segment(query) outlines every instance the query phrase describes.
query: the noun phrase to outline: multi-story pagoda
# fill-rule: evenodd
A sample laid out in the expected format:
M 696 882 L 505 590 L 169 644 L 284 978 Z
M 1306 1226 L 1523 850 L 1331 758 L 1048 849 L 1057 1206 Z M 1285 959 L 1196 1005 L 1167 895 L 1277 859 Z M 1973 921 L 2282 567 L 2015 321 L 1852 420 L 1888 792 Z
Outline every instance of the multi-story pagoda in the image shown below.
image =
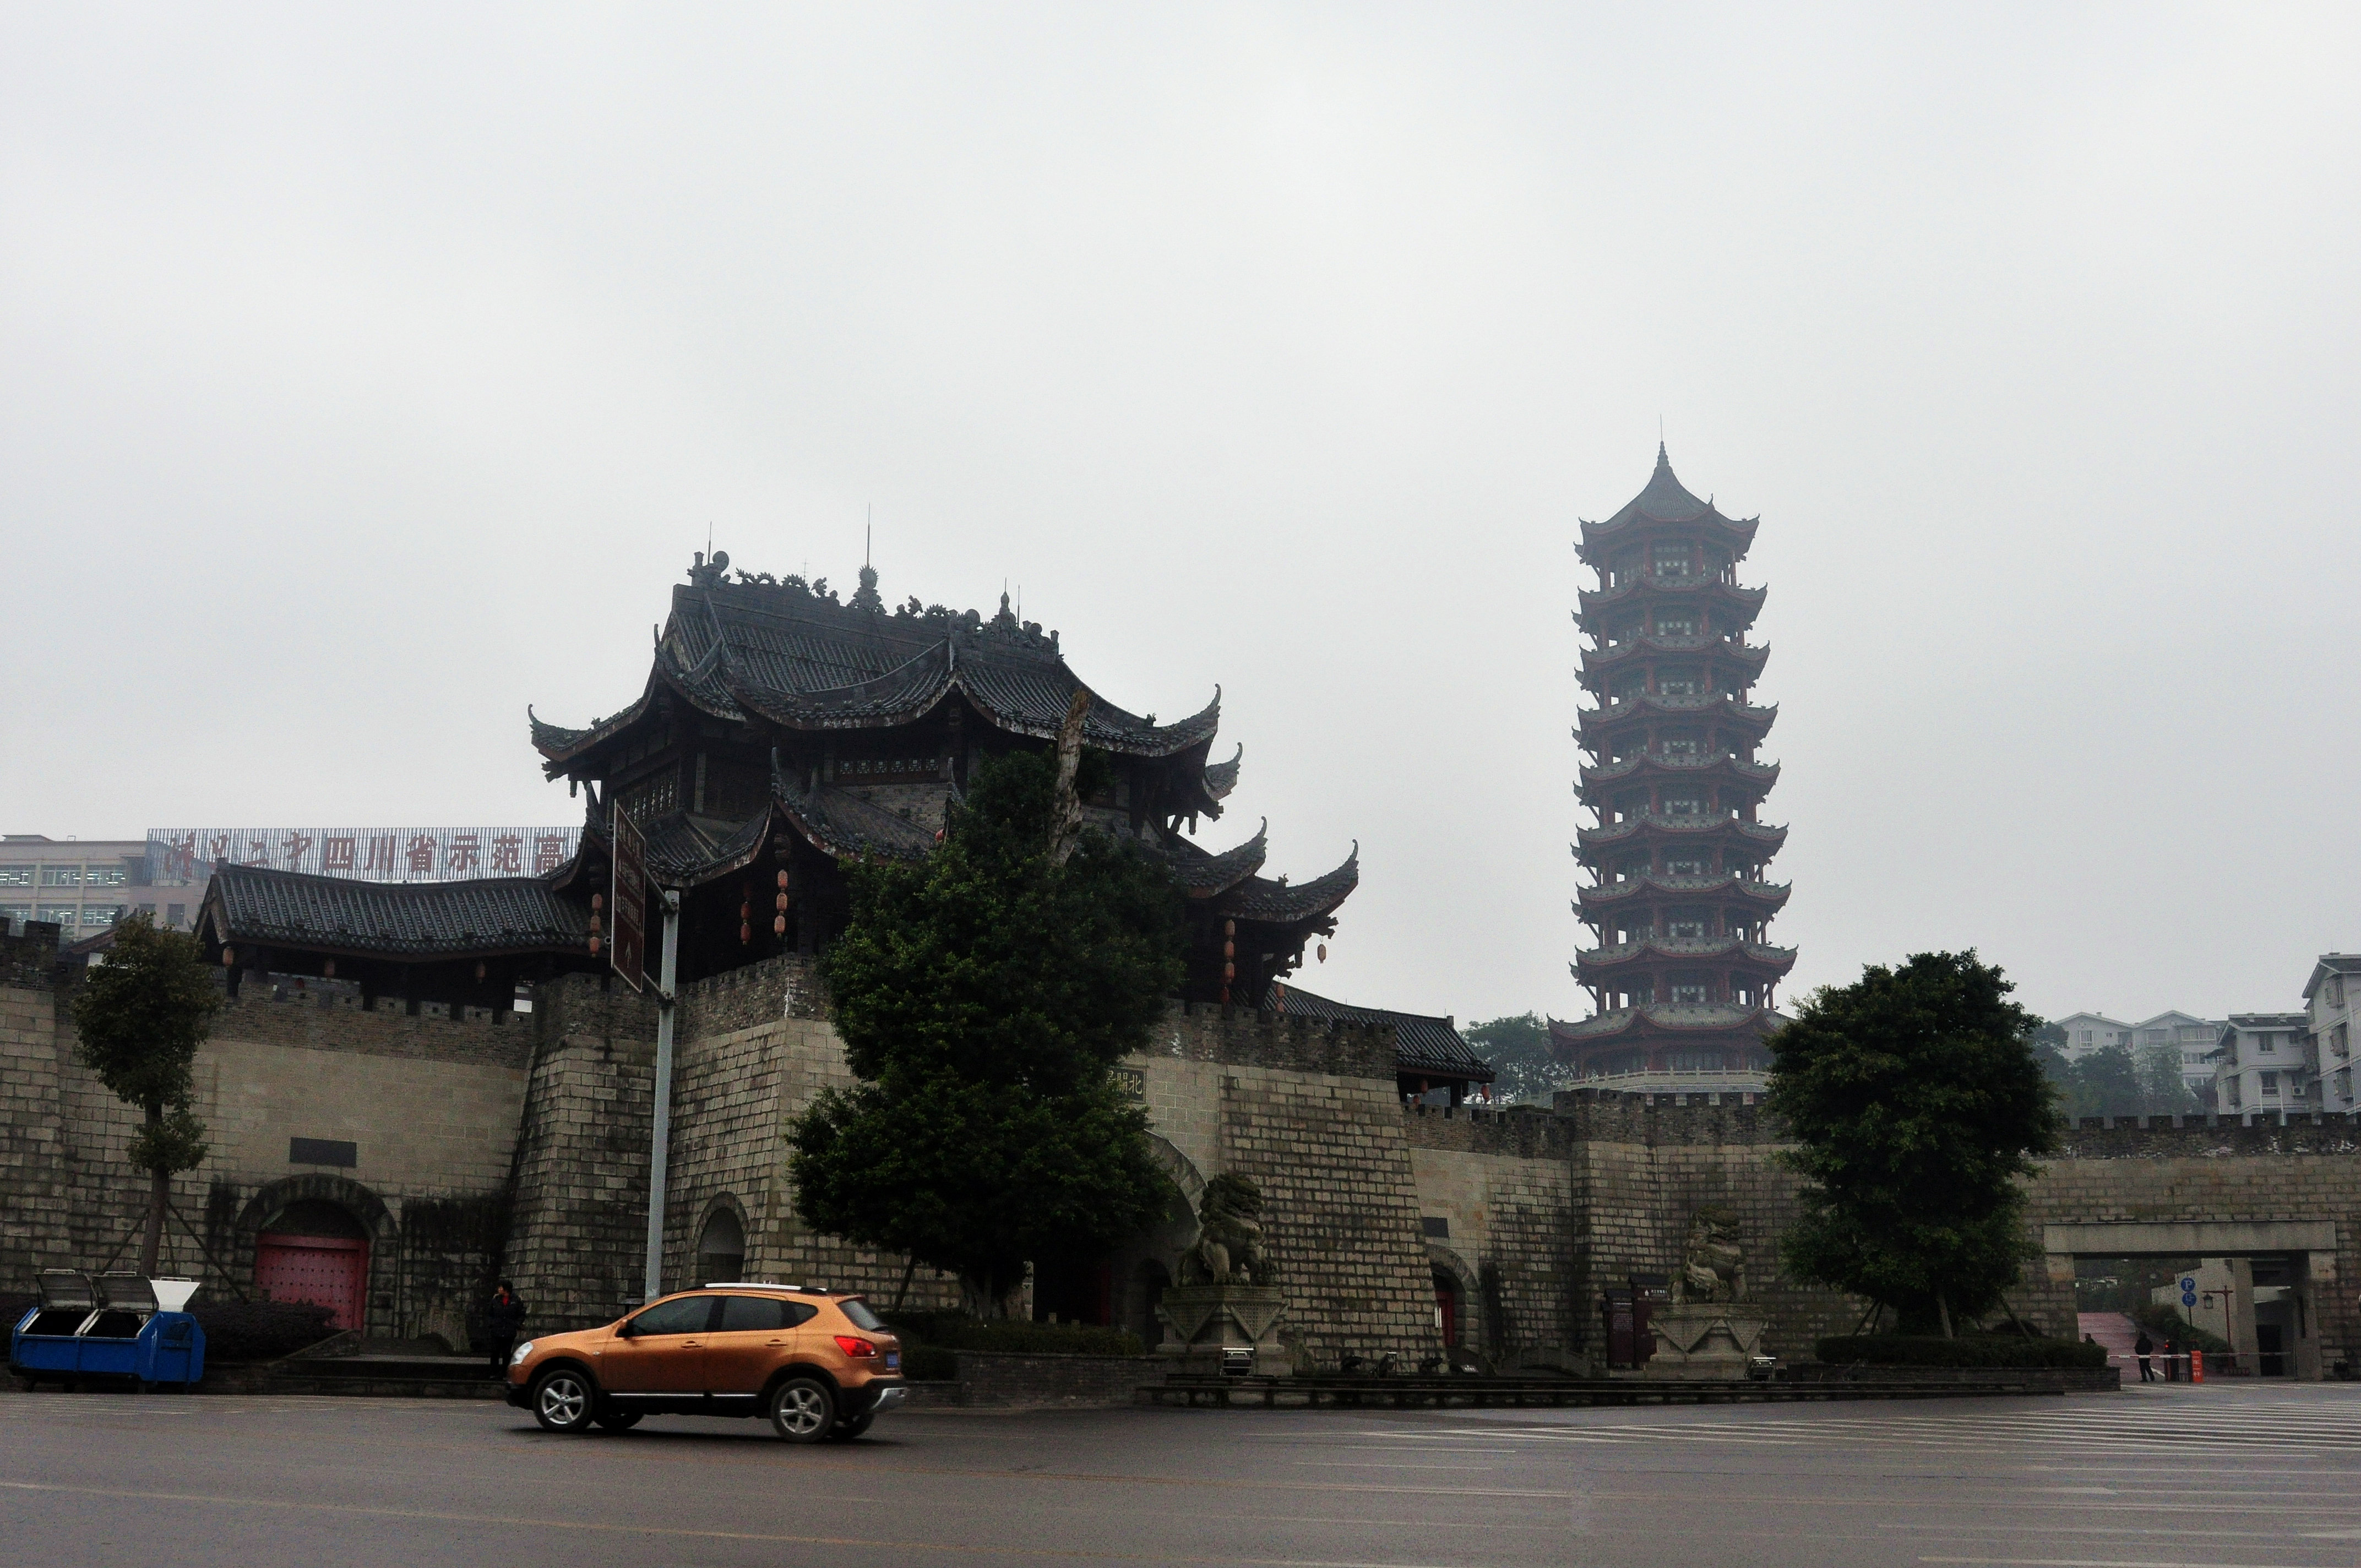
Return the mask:
M 825 583 L 729 572 L 727 554 L 698 558 L 674 595 L 642 693 L 623 711 L 578 729 L 532 720 L 547 774 L 589 791 L 583 849 L 555 891 L 581 898 L 606 886 L 613 804 L 644 834 L 653 880 L 683 894 L 681 977 L 687 981 L 787 950 L 815 951 L 850 914 L 843 861 L 928 853 L 973 768 L 986 756 L 1051 745 L 1082 683 L 1064 662 L 1057 633 L 1015 617 L 1005 595 L 994 617 L 909 601 L 888 609 L 866 565 L 856 591 L 841 604 Z M 1219 817 L 1238 777 L 1239 757 L 1208 762 L 1218 724 L 1219 694 L 1199 713 L 1165 724 L 1091 696 L 1082 740 L 1113 760 L 1112 784 L 1083 805 L 1092 823 L 1169 857 L 1189 895 L 1191 948 L 1186 993 L 1193 1001 L 1254 1003 L 1301 962 L 1308 940 L 1334 931 L 1334 913 L 1357 884 L 1357 853 L 1323 876 L 1296 883 L 1263 877 L 1265 833 L 1215 854 L 1184 838 L 1202 817 Z
M 1603 523 L 1583 522 L 1577 555 L 1598 577 L 1597 589 L 1582 592 L 1575 620 L 1585 638 L 1579 681 L 1598 706 L 1581 710 L 1576 735 L 1587 757 L 1576 791 L 1597 822 L 1580 829 L 1573 852 L 1591 879 L 1574 905 L 1598 944 L 1579 953 L 1572 969 L 1595 1003 L 1594 1017 L 1552 1025 L 1553 1049 L 1581 1080 L 1630 1088 L 1759 1088 L 1768 1061 L 1762 1039 L 1774 1025 L 1773 989 L 1795 960 L 1793 950 L 1769 946 L 1766 927 L 1789 894 L 1765 875 L 1785 831 L 1760 821 L 1760 808 L 1779 771 L 1756 757 L 1776 713 L 1749 700 L 1768 652 L 1745 641 L 1766 595 L 1736 581 L 1758 522 L 1729 519 L 1678 483 L 1661 444 L 1655 472 L 1641 494 Z

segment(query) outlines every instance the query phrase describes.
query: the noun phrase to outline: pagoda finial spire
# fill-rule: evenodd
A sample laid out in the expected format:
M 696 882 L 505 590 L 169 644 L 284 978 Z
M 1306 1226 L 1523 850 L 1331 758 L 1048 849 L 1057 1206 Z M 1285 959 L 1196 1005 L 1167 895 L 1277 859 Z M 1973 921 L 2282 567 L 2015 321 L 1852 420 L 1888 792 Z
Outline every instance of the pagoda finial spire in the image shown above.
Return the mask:
M 1669 461 L 1665 443 L 1660 435 L 1659 453 L 1656 466 L 1659 470 L 1669 471 Z

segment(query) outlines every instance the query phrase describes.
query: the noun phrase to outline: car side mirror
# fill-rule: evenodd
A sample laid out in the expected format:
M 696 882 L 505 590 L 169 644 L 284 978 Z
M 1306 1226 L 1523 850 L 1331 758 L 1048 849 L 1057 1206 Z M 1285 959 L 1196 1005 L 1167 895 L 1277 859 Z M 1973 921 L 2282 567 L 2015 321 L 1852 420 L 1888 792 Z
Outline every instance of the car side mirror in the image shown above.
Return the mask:
M 627 1320 L 619 1324 L 615 1332 L 617 1337 L 627 1339 L 635 1337 L 636 1331 L 634 1321 Z

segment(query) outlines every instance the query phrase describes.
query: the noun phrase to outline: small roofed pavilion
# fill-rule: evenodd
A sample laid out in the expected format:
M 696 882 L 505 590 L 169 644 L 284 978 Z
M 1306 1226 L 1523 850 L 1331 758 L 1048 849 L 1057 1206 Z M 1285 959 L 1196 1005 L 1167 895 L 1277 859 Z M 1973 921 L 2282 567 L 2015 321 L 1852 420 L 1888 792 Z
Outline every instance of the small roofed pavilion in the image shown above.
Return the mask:
M 1655 470 L 1642 491 L 1605 522 L 1583 522 L 1577 554 L 1598 580 L 1581 595 L 1575 620 L 1585 638 L 1578 679 L 1597 705 L 1582 709 L 1576 735 L 1586 755 L 1576 790 L 1596 821 L 1578 829 L 1573 853 L 1588 878 L 1574 906 L 1598 939 L 1572 965 L 1596 1007 L 1592 1018 L 1552 1025 L 1553 1049 L 1580 1078 L 1635 1087 L 1759 1087 L 1769 1060 L 1762 1039 L 1775 1024 L 1773 989 L 1794 966 L 1795 953 L 1769 942 L 1768 925 L 1788 899 L 1788 886 L 1769 881 L 1767 866 L 1784 843 L 1785 829 L 1760 819 L 1780 769 L 1757 755 L 1777 713 L 1751 700 L 1769 652 L 1746 641 L 1765 593 L 1738 584 L 1735 571 L 1751 548 L 1758 520 L 1732 520 L 1681 486 L 1661 444 Z
M 1275 981 L 1264 997 L 1263 1009 L 1281 1017 L 1309 1018 L 1390 1027 L 1395 1036 L 1398 1090 L 1405 1099 L 1454 1106 L 1488 1094 L 1488 1087 L 1495 1080 L 1495 1069 L 1461 1037 L 1451 1016 L 1422 1015 L 1339 1003 L 1283 981 Z

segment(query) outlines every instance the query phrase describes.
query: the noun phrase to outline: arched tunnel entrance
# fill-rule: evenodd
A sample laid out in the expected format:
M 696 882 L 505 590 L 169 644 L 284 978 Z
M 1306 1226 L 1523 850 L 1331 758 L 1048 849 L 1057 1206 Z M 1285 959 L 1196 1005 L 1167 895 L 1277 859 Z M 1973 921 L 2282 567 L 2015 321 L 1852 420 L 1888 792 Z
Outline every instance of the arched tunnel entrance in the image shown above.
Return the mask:
M 2078 1333 L 2108 1346 L 2112 1361 L 2134 1378 L 2136 1335 L 2147 1332 L 2156 1370 L 2185 1376 L 2189 1350 L 2204 1352 L 2206 1376 L 2320 1379 L 2324 1373 L 2318 1286 L 2335 1277 L 2334 1222 L 2113 1222 L 2046 1226 L 2043 1245 L 2052 1284 L 2072 1283 Z M 2182 1357 L 2169 1368 L 2163 1358 L 2169 1344 Z

